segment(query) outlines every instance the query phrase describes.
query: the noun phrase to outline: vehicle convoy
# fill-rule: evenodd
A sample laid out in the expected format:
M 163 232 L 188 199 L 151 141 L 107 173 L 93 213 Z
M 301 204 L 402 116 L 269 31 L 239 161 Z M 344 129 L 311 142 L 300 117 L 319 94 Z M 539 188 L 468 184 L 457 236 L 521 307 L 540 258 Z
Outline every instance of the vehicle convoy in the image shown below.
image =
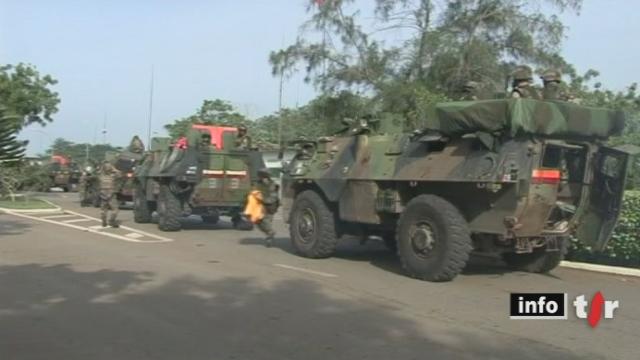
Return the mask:
M 403 132 L 401 119 L 383 115 L 376 121 L 361 120 L 352 122 L 340 135 L 299 143 L 300 151 L 287 168 L 283 181 L 283 210 L 289 224 L 292 243 L 298 254 L 313 258 L 330 257 L 335 251 L 337 242 L 342 235 L 379 236 L 397 253 L 405 270 L 410 276 L 429 281 L 449 281 L 463 270 L 472 251 L 497 254 L 512 268 L 533 272 L 546 272 L 556 267 L 563 258 L 570 234 L 597 249 L 602 249 L 609 239 L 619 214 L 631 151 L 604 146 L 604 140 L 623 131 L 625 118 L 622 112 L 586 107 L 564 102 L 523 99 L 503 99 L 441 103 L 437 105 L 433 115 L 426 119 L 424 128 L 410 133 Z
M 60 155 L 53 155 L 50 162 L 47 166 L 51 186 L 60 188 L 65 192 L 76 190 L 81 174 L 80 169 L 76 163 L 71 161 L 68 157 Z
M 181 229 L 180 217 L 187 215 L 200 215 L 205 223 L 216 224 L 221 215 L 230 216 L 234 226 L 239 229 L 251 229 L 252 225 L 241 216 L 248 194 L 257 178 L 257 170 L 265 166 L 260 152 L 251 150 L 235 150 L 236 128 L 202 125 L 193 125 L 186 136 L 177 140 L 172 146 L 169 138 L 152 138 L 151 149 L 146 155 L 141 165 L 136 168 L 134 176 L 134 220 L 139 223 L 151 222 L 153 210 L 158 212 L 158 228 L 163 231 L 176 231 Z

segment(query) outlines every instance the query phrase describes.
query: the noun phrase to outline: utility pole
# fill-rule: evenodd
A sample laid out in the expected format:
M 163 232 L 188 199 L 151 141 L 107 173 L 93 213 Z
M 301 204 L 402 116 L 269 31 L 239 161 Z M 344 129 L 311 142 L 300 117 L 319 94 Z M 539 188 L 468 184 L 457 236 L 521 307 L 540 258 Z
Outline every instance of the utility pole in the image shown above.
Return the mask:
M 103 126 L 102 131 L 103 139 L 102 143 L 106 145 L 107 141 L 106 140 L 107 134 L 107 130 L 106 126 L 107 122 L 107 115 L 105 111 L 103 121 Z
M 153 107 L 154 82 L 154 67 L 152 64 L 151 71 L 150 87 L 149 102 L 149 109 L 148 126 L 148 130 L 147 145 L 150 150 L 151 142 L 151 135 Z

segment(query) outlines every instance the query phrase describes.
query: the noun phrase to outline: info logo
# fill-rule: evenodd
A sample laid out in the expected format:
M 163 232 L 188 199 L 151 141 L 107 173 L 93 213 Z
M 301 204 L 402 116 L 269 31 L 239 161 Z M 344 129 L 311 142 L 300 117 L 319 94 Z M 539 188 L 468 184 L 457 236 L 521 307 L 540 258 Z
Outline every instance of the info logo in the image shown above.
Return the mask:
M 510 319 L 516 319 L 567 319 L 567 294 L 563 293 L 512 293 L 510 296 Z
M 567 293 L 512 293 L 510 296 L 510 319 L 567 319 Z M 581 319 L 587 319 L 588 324 L 594 329 L 603 317 L 611 320 L 614 316 L 614 312 L 619 306 L 619 300 L 606 300 L 601 292 L 597 291 L 589 302 L 585 299 L 585 295 L 580 295 L 576 297 L 572 304 L 574 305 L 577 317 Z

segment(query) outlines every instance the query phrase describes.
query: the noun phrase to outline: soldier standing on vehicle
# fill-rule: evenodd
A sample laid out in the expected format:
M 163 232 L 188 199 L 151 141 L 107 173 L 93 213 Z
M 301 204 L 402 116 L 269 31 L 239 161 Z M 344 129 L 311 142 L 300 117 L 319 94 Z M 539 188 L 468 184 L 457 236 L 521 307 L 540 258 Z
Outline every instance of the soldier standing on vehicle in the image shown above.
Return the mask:
M 562 75 L 560 71 L 553 69 L 551 69 L 544 72 L 540 78 L 542 79 L 544 88 L 542 93 L 543 99 L 548 100 L 568 100 L 567 95 L 562 91 L 561 87 L 562 79 Z
M 237 136 L 235 142 L 235 148 L 239 150 L 250 150 L 251 146 L 251 138 L 247 133 L 247 127 L 243 125 L 242 125 L 238 127 L 238 129 Z
M 261 192 L 264 217 L 257 223 L 258 227 L 266 236 L 266 246 L 271 247 L 275 236 L 275 232 L 273 229 L 273 218 L 279 207 L 279 200 L 278 196 L 279 188 L 277 184 L 272 179 L 268 169 L 265 168 L 258 170 L 258 180 L 257 189 Z
M 101 218 L 103 227 L 107 227 L 107 219 L 109 218 L 108 225 L 115 228 L 119 227 L 119 223 L 117 219 L 118 211 L 118 202 L 116 196 L 116 190 L 117 182 L 121 176 L 121 173 L 112 164 L 105 160 L 101 168 L 99 176 L 101 207 Z M 108 216 L 110 211 L 112 216 Z
M 478 83 L 474 81 L 467 81 L 463 86 L 462 88 L 462 92 L 461 96 L 459 100 L 462 101 L 469 101 L 478 100 L 477 91 L 478 93 Z
M 514 98 L 520 98 L 541 99 L 540 95 L 537 90 L 533 86 L 533 77 L 532 70 L 529 66 L 524 65 L 518 66 L 512 75 L 513 79 L 511 97 Z
M 136 135 L 132 138 L 132 139 L 129 146 L 129 151 L 133 152 L 134 153 L 143 153 L 145 149 L 144 144 L 140 138 Z

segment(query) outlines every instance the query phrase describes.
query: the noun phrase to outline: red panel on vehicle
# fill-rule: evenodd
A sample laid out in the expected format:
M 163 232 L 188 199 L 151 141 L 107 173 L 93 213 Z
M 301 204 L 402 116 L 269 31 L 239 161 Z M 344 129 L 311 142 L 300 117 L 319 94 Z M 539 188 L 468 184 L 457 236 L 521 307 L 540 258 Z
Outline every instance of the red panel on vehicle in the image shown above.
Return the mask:
M 226 132 L 237 132 L 237 128 L 233 127 L 219 126 L 207 125 L 197 124 L 192 125 L 192 129 L 203 131 L 208 131 L 211 137 L 211 144 L 217 148 L 215 149 L 221 149 L 224 147 L 223 140 L 223 134 Z

